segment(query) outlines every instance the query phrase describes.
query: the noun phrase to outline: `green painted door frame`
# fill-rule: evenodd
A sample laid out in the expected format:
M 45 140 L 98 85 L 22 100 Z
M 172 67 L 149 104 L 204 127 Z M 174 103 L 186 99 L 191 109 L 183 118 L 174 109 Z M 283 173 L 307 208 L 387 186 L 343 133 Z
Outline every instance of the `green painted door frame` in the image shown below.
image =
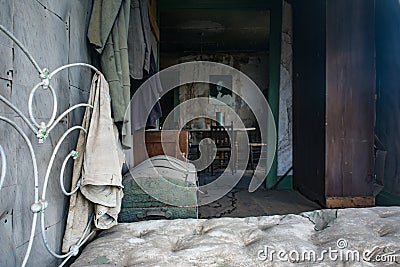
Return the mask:
M 163 11 L 169 10 L 186 9 L 266 9 L 270 10 L 270 43 L 269 58 L 270 62 L 269 71 L 269 87 L 267 99 L 274 117 L 276 127 L 278 130 L 279 120 L 279 98 L 280 76 L 281 46 L 282 18 L 282 0 L 256 0 L 252 1 L 238 0 L 184 0 L 158 0 L 158 14 Z M 267 177 L 266 186 L 268 188 L 275 184 L 278 178 L 277 173 L 277 143 L 274 160 L 270 171 Z M 179 104 L 179 99 L 175 99 L 175 105 Z M 270 139 L 266 143 L 273 143 Z M 175 92 L 175 98 L 179 95 Z

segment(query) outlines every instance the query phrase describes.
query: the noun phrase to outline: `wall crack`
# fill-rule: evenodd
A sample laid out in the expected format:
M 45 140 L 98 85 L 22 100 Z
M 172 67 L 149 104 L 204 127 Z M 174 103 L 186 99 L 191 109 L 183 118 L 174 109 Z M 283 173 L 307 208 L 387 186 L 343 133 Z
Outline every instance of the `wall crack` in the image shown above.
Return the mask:
M 38 0 L 34 0 L 41 5 L 44 9 L 48 11 L 52 14 L 54 15 L 62 21 L 64 22 L 64 21 L 61 16 L 56 13 L 48 8 Z

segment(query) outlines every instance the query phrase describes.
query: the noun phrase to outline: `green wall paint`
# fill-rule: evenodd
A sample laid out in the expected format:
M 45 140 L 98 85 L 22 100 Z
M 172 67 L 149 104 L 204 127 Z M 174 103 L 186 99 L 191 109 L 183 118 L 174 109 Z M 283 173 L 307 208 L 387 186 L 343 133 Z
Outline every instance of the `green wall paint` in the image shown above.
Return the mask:
M 379 206 L 396 206 L 400 205 L 400 196 L 395 194 L 389 193 L 384 191 L 382 192 L 376 196 L 376 205 Z
M 293 176 L 291 175 L 287 175 L 289 176 L 286 176 L 278 186 L 277 188 L 278 190 L 283 189 L 291 189 L 289 190 L 293 189 Z

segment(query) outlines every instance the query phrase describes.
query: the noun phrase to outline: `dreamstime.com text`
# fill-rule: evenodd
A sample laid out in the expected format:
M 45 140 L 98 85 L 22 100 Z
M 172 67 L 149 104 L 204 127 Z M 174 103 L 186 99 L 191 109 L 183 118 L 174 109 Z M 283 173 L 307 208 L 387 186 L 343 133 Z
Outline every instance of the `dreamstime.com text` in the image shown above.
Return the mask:
M 257 252 L 257 256 L 258 260 L 271 262 L 275 261 L 299 263 L 300 262 L 322 262 L 326 261 L 339 262 L 359 262 L 361 261 L 381 263 L 392 263 L 400 261 L 400 256 L 393 251 L 391 251 L 387 248 L 375 247 L 369 250 L 360 251 L 352 249 L 347 249 L 348 245 L 346 239 L 338 239 L 335 248 L 330 247 L 320 251 L 311 250 L 313 249 L 299 251 L 297 250 L 277 250 L 269 246 L 265 246 Z

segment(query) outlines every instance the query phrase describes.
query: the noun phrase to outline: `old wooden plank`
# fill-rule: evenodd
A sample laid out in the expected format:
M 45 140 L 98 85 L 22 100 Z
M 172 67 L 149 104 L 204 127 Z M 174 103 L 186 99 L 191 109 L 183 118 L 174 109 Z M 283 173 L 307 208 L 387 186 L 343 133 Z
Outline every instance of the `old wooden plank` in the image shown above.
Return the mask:
M 374 121 L 375 70 L 374 48 L 374 0 L 365 1 L 361 0 L 350 1 L 340 0 L 328 0 L 327 5 L 326 74 L 326 118 L 327 122 L 326 133 L 326 195 L 338 197 L 343 196 L 372 196 Z
M 375 197 L 366 196 L 364 197 L 328 197 L 326 200 L 326 207 L 329 208 L 351 208 L 366 207 L 370 207 L 375 206 Z

